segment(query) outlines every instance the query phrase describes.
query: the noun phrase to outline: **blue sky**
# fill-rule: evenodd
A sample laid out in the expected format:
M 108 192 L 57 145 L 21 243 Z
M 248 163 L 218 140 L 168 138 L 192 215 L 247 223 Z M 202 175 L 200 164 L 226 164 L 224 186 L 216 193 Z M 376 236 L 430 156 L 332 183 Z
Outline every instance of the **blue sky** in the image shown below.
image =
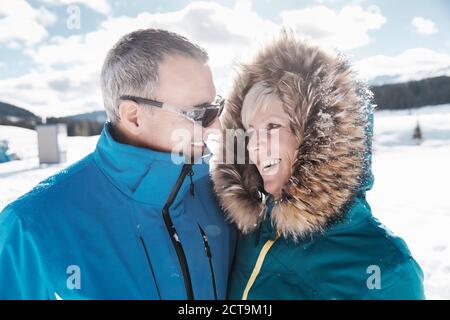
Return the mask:
M 1 0 L 0 5 L 0 100 L 16 104 L 42 115 L 63 115 L 102 109 L 102 104 L 98 81 L 99 71 L 106 52 L 121 35 L 138 28 L 153 27 L 165 28 L 183 34 L 206 48 L 210 55 L 212 67 L 218 92 L 224 94 L 229 90 L 235 64 L 250 58 L 263 43 L 277 34 L 281 27 L 286 26 L 326 47 L 338 49 L 347 54 L 363 78 L 373 82 L 382 79 L 401 81 L 450 72 L 450 1 L 442 0 L 390 0 L 296 0 L 260 0 L 174 1 L 72 0 Z

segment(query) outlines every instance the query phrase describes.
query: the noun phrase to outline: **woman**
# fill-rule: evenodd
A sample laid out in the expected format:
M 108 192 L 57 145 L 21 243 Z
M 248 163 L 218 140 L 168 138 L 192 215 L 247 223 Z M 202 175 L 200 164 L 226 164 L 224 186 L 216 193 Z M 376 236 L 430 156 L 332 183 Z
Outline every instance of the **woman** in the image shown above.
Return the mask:
M 212 174 L 216 193 L 228 217 L 237 225 L 241 232 L 228 290 L 230 299 L 423 299 L 423 273 L 411 255 L 404 241 L 391 233 L 372 216 L 364 193 L 372 187 L 373 179 L 371 171 L 371 139 L 373 115 L 368 91 L 356 81 L 350 68 L 342 58 L 300 41 L 285 33 L 278 40 L 264 48 L 249 65 L 245 65 L 239 73 L 222 119 L 226 129 L 235 129 L 237 139 L 226 139 L 223 151 L 234 152 L 235 160 L 241 156 L 236 153 L 244 149 L 251 162 L 244 164 L 231 163 L 218 164 Z M 239 147 L 240 141 L 247 141 L 245 149 Z M 247 138 L 242 140 L 243 131 Z

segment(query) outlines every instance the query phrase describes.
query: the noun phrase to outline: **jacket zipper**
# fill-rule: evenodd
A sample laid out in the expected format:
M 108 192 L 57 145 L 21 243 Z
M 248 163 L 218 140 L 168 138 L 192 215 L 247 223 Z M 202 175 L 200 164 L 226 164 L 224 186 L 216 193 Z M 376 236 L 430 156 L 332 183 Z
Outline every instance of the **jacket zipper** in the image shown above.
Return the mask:
M 245 288 L 242 296 L 242 300 L 247 300 L 249 292 L 253 285 L 260 272 L 266 256 L 268 252 L 272 246 L 278 239 L 280 235 L 277 231 L 277 234 L 274 240 L 270 240 L 266 241 L 259 254 L 256 262 L 248 281 Z
M 260 272 L 265 259 L 267 254 L 272 246 L 278 239 L 280 237 L 280 233 L 278 231 L 275 236 L 275 239 L 271 239 L 266 241 L 260 251 L 256 260 L 255 266 L 254 266 L 246 285 L 244 291 L 242 295 L 242 300 L 247 300 L 248 296 L 248 294 Z M 267 212 L 267 208 L 266 201 L 264 201 L 264 202 L 266 206 L 264 209 L 266 213 Z M 260 229 L 257 237 L 259 238 L 260 236 L 261 229 Z
M 181 172 L 164 206 L 162 211 L 164 222 L 177 255 L 183 276 L 185 286 L 186 294 L 188 300 L 193 300 L 194 297 L 191 278 L 186 256 L 174 224 L 171 219 L 169 209 L 178 193 L 187 174 L 190 179 L 190 194 L 194 197 L 194 190 L 193 177 L 194 173 L 192 169 L 192 164 L 184 164 Z M 204 244 L 205 251 L 208 258 L 212 279 L 215 299 L 217 300 L 218 297 L 214 270 L 212 262 L 212 256 L 210 247 L 205 233 L 199 224 L 200 230 Z
M 144 250 L 149 267 L 155 284 L 157 291 L 159 299 L 160 300 L 161 300 L 161 296 L 159 288 L 157 283 L 156 280 L 155 274 L 151 263 L 148 251 L 143 238 L 141 237 L 139 237 L 141 243 Z
M 216 279 L 213 264 L 212 257 L 212 253 L 209 244 L 206 234 L 200 224 L 198 224 L 202 237 L 204 243 L 205 253 L 208 258 L 211 275 L 212 282 L 214 293 L 215 300 L 218 300 L 218 295 L 216 283 Z
M 183 182 L 187 174 L 192 171 L 192 164 L 184 164 L 181 172 L 163 208 L 162 213 L 164 222 L 170 237 L 172 243 L 177 255 L 182 273 L 186 292 L 187 300 L 193 300 L 194 298 L 193 290 L 192 286 L 192 282 L 186 257 L 185 253 L 179 238 L 178 234 L 170 216 L 169 209 L 173 202 L 180 189 Z

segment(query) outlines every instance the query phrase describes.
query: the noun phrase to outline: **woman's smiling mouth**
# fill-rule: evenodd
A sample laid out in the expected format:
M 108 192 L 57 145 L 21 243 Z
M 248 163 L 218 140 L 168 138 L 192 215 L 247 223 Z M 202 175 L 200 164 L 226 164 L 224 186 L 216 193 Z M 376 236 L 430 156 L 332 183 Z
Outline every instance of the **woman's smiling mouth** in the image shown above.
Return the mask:
M 263 174 L 269 173 L 278 167 L 282 159 L 278 158 L 279 159 L 270 159 L 266 160 L 261 163 L 262 171 L 261 173 L 265 173 Z

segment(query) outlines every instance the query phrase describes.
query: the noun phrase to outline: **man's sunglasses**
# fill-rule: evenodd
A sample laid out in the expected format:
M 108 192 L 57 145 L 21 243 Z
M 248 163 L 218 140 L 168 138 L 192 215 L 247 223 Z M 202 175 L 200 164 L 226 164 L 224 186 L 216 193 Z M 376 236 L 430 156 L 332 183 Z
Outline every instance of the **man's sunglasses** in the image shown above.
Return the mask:
M 150 99 L 128 95 L 119 96 L 121 100 L 129 100 L 139 104 L 144 104 L 168 110 L 174 111 L 196 122 L 201 122 L 202 127 L 207 127 L 211 125 L 220 115 L 223 110 L 225 102 L 225 99 L 220 96 L 217 96 L 212 104 L 206 103 L 201 104 L 190 108 L 185 110 L 180 110 L 180 109 L 162 102 Z

